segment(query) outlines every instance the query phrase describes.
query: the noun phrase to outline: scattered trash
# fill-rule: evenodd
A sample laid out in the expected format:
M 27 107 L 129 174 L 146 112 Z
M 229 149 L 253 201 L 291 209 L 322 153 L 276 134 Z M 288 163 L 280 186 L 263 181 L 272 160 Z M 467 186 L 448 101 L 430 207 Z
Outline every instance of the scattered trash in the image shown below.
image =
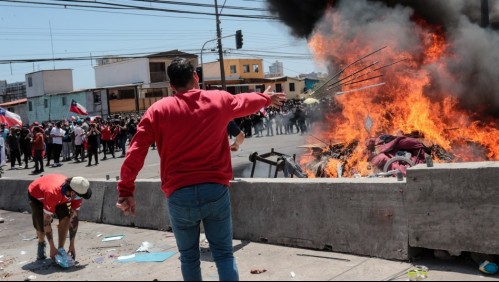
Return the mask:
M 0 223 L 4 223 L 5 221 L 5 219 L 4 218 L 0 218 Z
M 30 275 L 27 279 L 29 281 L 36 280 L 37 278 L 38 277 L 34 275 Z
M 5 255 L 0 255 L 0 258 L 1 260 L 4 256 Z
M 292 278 L 296 278 L 294 277 L 296 276 L 294 272 L 292 272 L 290 273 Z
M 486 260 L 481 265 L 480 263 L 479 269 L 481 272 L 487 274 L 492 275 L 496 274 L 499 270 L 499 268 L 497 264 L 490 262 Z
M 104 257 L 100 257 L 96 259 L 95 258 L 95 263 L 99 264 L 103 264 L 105 258 Z
M 27 254 L 27 252 L 26 251 L 22 251 L 21 250 L 20 255 L 24 255 L 23 256 Z
M 99 238 L 103 236 L 104 235 L 99 233 L 95 236 Z
M 111 236 L 105 237 L 103 238 L 102 242 L 106 242 L 122 240 L 125 236 L 126 235 L 113 235 L 115 236 Z
M 23 238 L 22 241 L 32 241 L 36 239 L 38 238 L 35 236 L 31 237 L 27 237 L 21 234 L 18 235 Z
M 408 277 L 409 281 L 422 281 L 428 278 L 428 274 L 429 270 L 426 266 L 415 266 L 415 267 L 409 270 L 408 273 Z
M 130 259 L 135 258 L 135 253 L 134 255 L 124 256 L 122 256 L 118 257 L 118 261 L 122 261 Z
M 140 248 L 135 251 L 138 253 L 150 252 L 150 248 L 154 247 L 153 246 L 153 244 L 149 242 L 143 242 Z
M 55 262 L 60 266 L 65 269 L 73 267 L 77 264 L 76 263 L 71 256 L 70 257 L 64 249 L 65 248 L 60 248 L 59 250 L 58 248 L 58 253 L 55 257 Z
M 250 273 L 253 274 L 259 274 L 267 272 L 267 270 L 265 269 L 252 269 Z
M 25 211 L 21 214 L 29 214 L 29 212 L 27 211 Z
M 123 256 L 118 258 L 117 262 L 123 263 L 134 262 L 163 262 L 172 257 L 177 253 L 175 252 L 168 252 L 166 253 L 152 253 L 136 254 L 128 256 Z

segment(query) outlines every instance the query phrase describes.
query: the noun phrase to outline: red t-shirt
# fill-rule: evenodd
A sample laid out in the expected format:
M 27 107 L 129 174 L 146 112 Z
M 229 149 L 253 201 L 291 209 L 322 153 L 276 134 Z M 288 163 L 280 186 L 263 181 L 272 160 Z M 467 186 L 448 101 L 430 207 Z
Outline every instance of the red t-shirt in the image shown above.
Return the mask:
M 112 140 L 112 136 L 110 127 L 108 126 L 104 126 L 102 127 L 101 128 L 101 139 L 104 141 L 110 141 Z
M 155 141 L 161 158 L 161 170 L 162 189 L 168 197 L 179 188 L 204 183 L 216 183 L 229 186 L 229 182 L 233 177 L 229 141 L 227 135 L 227 125 L 233 119 L 250 115 L 271 104 L 270 95 L 258 93 L 252 93 L 233 95 L 224 91 L 209 91 L 194 89 L 193 90 L 160 100 L 151 106 L 142 118 L 132 142 L 121 170 L 121 180 L 118 187 L 120 197 L 128 197 L 134 194 L 136 177 L 142 168 L 150 146 Z
M 45 213 L 50 215 L 54 214 L 56 210 L 56 206 L 67 203 L 71 200 L 71 210 L 79 210 L 81 206 L 82 200 L 72 200 L 64 195 L 62 193 L 62 186 L 65 182 L 67 178 L 66 176 L 58 174 L 52 174 L 41 177 L 37 179 L 31 183 L 28 190 L 30 195 L 38 200 L 43 203 L 43 208 Z

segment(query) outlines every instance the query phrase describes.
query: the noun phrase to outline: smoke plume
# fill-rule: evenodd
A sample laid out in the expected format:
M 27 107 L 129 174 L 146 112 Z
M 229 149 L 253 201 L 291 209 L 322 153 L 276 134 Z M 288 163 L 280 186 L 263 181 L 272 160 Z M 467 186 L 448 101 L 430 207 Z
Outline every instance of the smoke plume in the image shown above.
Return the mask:
M 429 96 L 439 93 L 450 93 L 458 97 L 462 107 L 499 118 L 499 47 L 499 32 L 489 27 L 481 28 L 481 1 L 471 0 L 438 1 L 430 0 L 325 0 L 307 1 L 297 0 L 289 1 L 267 0 L 269 10 L 291 28 L 292 35 L 309 38 L 316 32 L 333 37 L 330 14 L 340 13 L 342 19 L 348 19 L 348 25 L 344 29 L 352 39 L 360 34 L 369 39 L 374 46 L 384 46 L 383 39 L 387 36 L 396 37 L 398 46 L 388 46 L 399 51 L 417 54 L 419 46 L 417 37 L 407 31 L 416 28 L 425 28 L 415 23 L 422 21 L 442 30 L 452 55 L 441 58 L 449 68 L 450 77 L 442 76 L 435 65 L 424 66 L 431 75 Z M 499 15 L 499 0 L 489 0 L 490 16 L 493 25 Z

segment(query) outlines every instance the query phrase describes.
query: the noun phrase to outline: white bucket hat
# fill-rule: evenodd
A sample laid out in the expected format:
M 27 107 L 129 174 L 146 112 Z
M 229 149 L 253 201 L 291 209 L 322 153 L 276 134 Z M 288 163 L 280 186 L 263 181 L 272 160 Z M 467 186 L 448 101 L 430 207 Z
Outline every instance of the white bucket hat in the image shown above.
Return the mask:
M 80 177 L 73 177 L 70 183 L 70 186 L 73 191 L 79 196 L 84 199 L 90 199 L 92 192 L 90 188 L 90 184 L 88 180 L 86 178 Z

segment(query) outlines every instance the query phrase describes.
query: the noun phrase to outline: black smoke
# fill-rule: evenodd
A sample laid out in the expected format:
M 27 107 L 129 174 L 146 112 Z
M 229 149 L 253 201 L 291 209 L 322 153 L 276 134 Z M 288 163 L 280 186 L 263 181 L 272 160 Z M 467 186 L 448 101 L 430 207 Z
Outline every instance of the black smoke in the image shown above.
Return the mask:
M 499 47 L 499 32 L 490 27 L 485 28 L 481 26 L 481 0 L 457 0 L 447 1 L 425 0 L 338 0 L 334 1 L 320 0 L 309 1 L 297 0 L 267 0 L 270 11 L 276 15 L 287 25 L 291 28 L 293 35 L 308 38 L 317 32 L 330 36 L 335 36 L 331 31 L 331 23 L 327 15 L 333 13 L 341 13 L 344 19 L 348 19 L 348 27 L 341 30 L 348 30 L 352 39 L 358 34 L 368 35 L 373 42 L 372 46 L 383 46 L 384 30 L 390 31 L 397 27 L 410 27 L 416 21 L 421 19 L 430 24 L 442 28 L 454 56 L 441 58 L 449 67 L 453 79 L 442 77 L 432 65 L 424 66 L 431 75 L 431 89 L 427 93 L 451 93 L 460 99 L 462 107 L 481 112 L 499 118 Z M 397 49 L 401 52 L 412 52 L 417 53 L 414 46 L 419 46 L 417 37 L 407 33 L 393 34 L 398 40 L 398 46 L 389 46 Z M 489 0 L 491 26 L 499 22 L 499 0 Z
M 312 34 L 317 23 L 323 16 L 331 0 L 315 0 L 311 1 L 297 0 L 267 0 L 269 10 L 273 14 L 277 15 L 279 19 L 291 28 L 292 34 L 298 37 L 307 37 Z

